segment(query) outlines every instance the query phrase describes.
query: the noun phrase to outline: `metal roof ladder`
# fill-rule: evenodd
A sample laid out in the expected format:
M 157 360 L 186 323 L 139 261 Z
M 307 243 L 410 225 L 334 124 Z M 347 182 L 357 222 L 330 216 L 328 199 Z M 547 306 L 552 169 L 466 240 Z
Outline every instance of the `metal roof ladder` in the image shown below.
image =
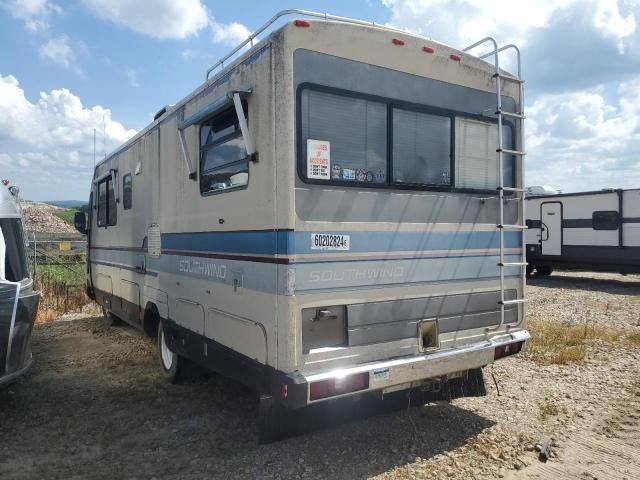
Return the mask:
M 526 117 L 524 113 L 523 82 L 521 72 L 520 50 L 514 45 L 510 44 L 499 48 L 496 41 L 492 37 L 487 37 L 465 48 L 466 52 L 488 42 L 494 49 L 479 58 L 493 57 L 495 69 L 494 75 L 496 86 L 497 107 L 495 113 L 498 123 L 497 148 L 498 176 L 497 195 L 499 202 L 499 219 L 496 227 L 499 231 L 500 243 L 500 252 L 498 265 L 500 273 L 500 323 L 494 330 L 500 330 L 505 322 L 505 310 L 508 306 L 517 305 L 522 305 L 527 302 L 526 293 L 526 270 L 527 266 L 525 244 L 526 223 L 525 208 L 525 188 L 504 186 L 504 156 L 509 155 L 524 157 L 524 121 Z M 523 295 L 521 298 L 505 299 L 505 270 L 507 269 L 519 268 L 522 280 Z M 516 262 L 505 262 L 505 231 L 518 231 L 522 234 L 520 260 Z M 516 107 L 516 113 L 503 110 L 501 91 L 503 82 L 513 82 L 519 85 L 519 101 Z M 499 54 L 506 50 L 512 50 L 516 53 L 517 67 L 517 76 L 509 75 L 500 70 Z M 505 149 L 503 134 L 503 122 L 505 118 L 512 119 L 516 125 L 518 136 L 516 143 L 516 149 Z M 515 199 L 518 203 L 518 217 L 521 223 L 515 224 L 505 224 L 505 200 Z M 524 187 L 524 171 L 521 178 Z

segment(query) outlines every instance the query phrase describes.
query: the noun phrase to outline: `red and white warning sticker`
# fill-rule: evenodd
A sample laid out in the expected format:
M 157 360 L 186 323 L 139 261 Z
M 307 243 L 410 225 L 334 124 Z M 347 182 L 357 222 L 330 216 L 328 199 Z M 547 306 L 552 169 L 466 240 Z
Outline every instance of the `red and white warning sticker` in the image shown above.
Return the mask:
M 329 180 L 331 176 L 330 145 L 330 141 L 307 139 L 307 178 L 312 179 L 318 179 Z

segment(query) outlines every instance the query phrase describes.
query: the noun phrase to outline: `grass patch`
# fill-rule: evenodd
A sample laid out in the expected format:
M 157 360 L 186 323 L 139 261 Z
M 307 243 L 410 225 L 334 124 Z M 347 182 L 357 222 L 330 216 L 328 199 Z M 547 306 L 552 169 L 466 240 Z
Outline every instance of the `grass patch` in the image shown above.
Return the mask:
M 69 285 L 84 285 L 85 281 L 85 262 L 68 265 L 46 264 L 41 264 L 37 265 L 36 278 L 39 284 L 49 285 L 55 283 L 59 283 Z
M 63 257 L 58 260 L 63 264 L 38 264 L 35 277 L 35 287 L 43 293 L 35 323 L 45 323 L 55 320 L 62 314 L 80 311 L 83 307 L 91 302 L 85 292 L 85 261 L 71 262 Z
M 66 209 L 68 210 L 63 210 L 53 211 L 54 215 L 60 218 L 70 225 L 74 225 L 74 219 L 75 213 L 79 211 L 78 209 Z
M 528 323 L 532 338 L 528 346 L 528 351 L 535 360 L 545 363 L 557 364 L 578 363 L 583 362 L 586 354 L 586 343 L 591 332 L 588 325 L 579 325 L 567 326 L 556 322 L 546 321 L 532 321 Z
M 567 325 L 551 321 L 529 321 L 528 325 L 532 338 L 528 345 L 527 350 L 533 359 L 542 363 L 553 364 L 583 363 L 590 345 L 598 342 L 632 347 L 640 345 L 640 332 L 618 329 L 606 328 L 589 324 Z

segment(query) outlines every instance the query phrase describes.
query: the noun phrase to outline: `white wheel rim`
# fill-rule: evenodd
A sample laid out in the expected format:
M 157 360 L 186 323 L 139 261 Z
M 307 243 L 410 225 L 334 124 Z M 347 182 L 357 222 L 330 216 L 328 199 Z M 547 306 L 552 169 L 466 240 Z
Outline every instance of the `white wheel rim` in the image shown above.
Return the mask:
M 171 369 L 173 362 L 173 353 L 169 349 L 166 344 L 164 333 L 165 332 L 161 331 L 161 340 L 160 344 L 161 354 L 161 359 L 164 367 L 167 371 Z

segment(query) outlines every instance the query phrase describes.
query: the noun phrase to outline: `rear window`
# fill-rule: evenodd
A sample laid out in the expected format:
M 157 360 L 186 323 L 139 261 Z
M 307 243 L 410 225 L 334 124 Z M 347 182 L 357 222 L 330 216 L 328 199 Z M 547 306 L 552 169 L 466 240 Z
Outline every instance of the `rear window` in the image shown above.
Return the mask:
M 387 99 L 305 84 L 299 91 L 298 104 L 298 156 L 299 174 L 304 181 L 311 183 L 344 184 L 353 186 L 451 190 L 495 190 L 499 184 L 497 121 L 491 118 L 469 118 L 452 111 L 400 103 Z M 510 155 L 503 155 L 504 186 L 514 186 L 515 174 L 515 159 Z M 506 121 L 503 127 L 503 146 L 512 150 L 514 131 Z

